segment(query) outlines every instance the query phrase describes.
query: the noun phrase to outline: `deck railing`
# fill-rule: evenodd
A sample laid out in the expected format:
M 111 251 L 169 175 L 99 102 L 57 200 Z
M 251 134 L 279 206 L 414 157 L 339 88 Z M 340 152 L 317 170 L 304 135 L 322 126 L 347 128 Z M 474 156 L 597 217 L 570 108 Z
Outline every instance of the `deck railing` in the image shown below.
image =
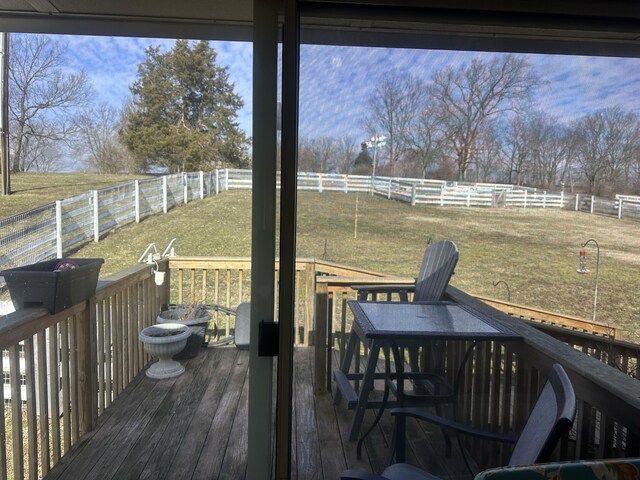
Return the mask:
M 99 415 L 112 403 L 143 368 L 149 359 L 138 341 L 138 331 L 153 323 L 162 303 L 166 303 L 166 290 L 155 286 L 150 266 L 140 265 L 102 279 L 93 298 L 54 315 L 41 308 L 21 310 L 5 316 L 0 323 L 0 349 L 10 365 L 10 399 L 5 398 L 4 390 L 0 391 L 4 407 L 0 412 L 0 478 L 35 479 L 44 476 L 78 440 L 81 435 L 93 429 Z M 23 370 L 25 385 L 21 385 L 21 370 Z M 11 425 L 10 431 L 5 431 L 5 425 Z M 166 268 L 166 261 L 161 263 L 162 268 Z
M 450 286 L 446 292 L 451 300 L 467 304 L 493 318 L 506 323 L 523 336 L 523 341 L 504 344 L 484 341 L 474 349 L 464 373 L 457 417 L 473 426 L 514 433 L 521 430 L 543 384 L 552 363 L 560 363 L 569 373 L 578 397 L 578 413 L 574 429 L 562 442 L 555 455 L 557 459 L 566 459 L 634 456 L 640 454 L 640 384 L 635 378 L 640 351 L 636 345 L 619 341 L 601 332 L 585 333 L 589 323 L 585 321 L 579 329 L 563 328 L 546 323 L 525 321 L 498 310 Z M 365 279 L 342 277 L 327 277 L 317 279 L 316 304 L 318 338 L 327 340 L 316 346 L 316 385 L 319 390 L 331 389 L 330 376 L 327 372 L 338 367 L 331 360 L 332 352 L 337 350 L 340 359 L 344 353 L 347 338 L 353 318 L 346 302 L 356 296 L 350 285 L 356 283 L 402 283 L 404 279 Z M 466 446 L 481 468 L 504 465 L 508 459 L 510 449 L 482 441 L 470 441 Z M 445 364 L 451 381 L 471 342 L 447 342 Z M 562 321 L 559 315 L 554 324 Z M 594 325 L 594 330 L 600 330 L 600 326 Z
M 52 316 L 43 309 L 27 309 L 5 316 L 0 323 L 0 349 L 10 365 L 10 402 L 6 403 L 0 419 L 0 478 L 36 478 L 45 475 L 83 434 L 94 428 L 98 417 L 142 371 L 149 359 L 138 340 L 138 331 L 153 323 L 163 304 L 193 302 L 216 303 L 232 308 L 249 299 L 251 266 L 248 258 L 181 258 L 159 261 L 161 270 L 171 270 L 162 287 L 155 286 L 151 265 L 138 265 L 100 281 L 94 298 Z M 535 326 L 506 314 L 450 286 L 448 294 L 452 300 L 471 305 L 521 333 L 525 340 L 505 345 L 487 343 L 475 348 L 465 373 L 458 417 L 472 424 L 507 431 L 519 431 L 553 362 L 562 364 L 570 374 L 579 398 L 579 412 L 574 431 L 563 441 L 557 455 L 562 459 L 640 455 L 640 385 L 635 378 L 639 355 L 637 346 L 600 333 L 592 334 L 540 323 Z M 352 320 L 346 301 L 356 296 L 351 284 L 376 283 L 407 283 L 411 278 L 382 277 L 379 273 L 310 259 L 297 260 L 296 344 L 316 346 L 315 384 L 319 394 L 326 391 L 332 353 L 342 354 Z M 467 445 L 482 467 L 504 464 L 509 451 L 485 442 Z M 468 344 L 452 342 L 446 346 L 446 366 L 458 366 Z M 233 322 L 221 319 L 226 333 L 233 333 Z
M 233 310 L 241 303 L 248 301 L 250 297 L 251 258 L 213 257 L 175 257 L 169 259 L 169 267 L 171 274 L 171 303 L 188 304 L 200 303 L 221 305 Z M 316 286 L 315 282 L 316 276 L 331 275 L 356 275 L 362 277 L 373 277 L 382 275 L 363 269 L 346 267 L 327 261 L 300 258 L 296 262 L 296 314 L 295 319 L 296 331 L 295 344 L 309 346 L 314 332 L 314 298 Z M 234 333 L 235 318 L 219 312 L 214 314 L 214 320 L 227 336 Z M 274 274 L 277 292 L 279 265 L 276 261 Z M 277 318 L 277 297 L 273 314 L 273 318 Z

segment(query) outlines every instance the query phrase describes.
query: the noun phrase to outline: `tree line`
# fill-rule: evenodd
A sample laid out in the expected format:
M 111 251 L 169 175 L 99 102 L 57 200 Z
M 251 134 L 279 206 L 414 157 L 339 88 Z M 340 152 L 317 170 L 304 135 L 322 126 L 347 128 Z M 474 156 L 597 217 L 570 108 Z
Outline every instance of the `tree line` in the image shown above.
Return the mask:
M 507 183 L 548 188 L 578 185 L 593 194 L 624 193 L 640 193 L 640 120 L 637 113 L 619 106 L 610 106 L 571 120 L 558 118 L 536 107 L 546 85 L 523 55 L 504 55 L 439 69 L 426 81 L 395 71 L 386 74 L 370 96 L 363 126 L 372 136 L 385 135 L 387 144 L 376 152 L 363 141 L 357 153 L 343 147 L 350 142 L 344 138 L 303 139 L 300 148 L 300 163 L 307 170 L 346 173 L 372 174 L 373 160 L 376 153 L 377 174 L 384 175 Z
M 538 107 L 546 84 L 525 57 L 520 55 L 500 55 L 439 68 L 426 80 L 393 70 L 385 74 L 368 99 L 362 127 L 370 136 L 386 136 L 385 145 L 375 151 L 362 140 L 350 136 L 301 138 L 299 149 L 299 170 L 371 175 L 375 158 L 376 174 L 505 183 L 551 188 L 576 185 L 593 194 L 626 193 L 640 194 L 640 120 L 637 112 L 613 105 L 572 119 L 554 117 Z M 12 34 L 9 58 L 10 155 L 12 172 L 57 170 L 63 159 L 71 158 L 84 168 L 106 173 L 138 173 L 161 170 L 171 172 L 191 170 L 249 166 L 250 141 L 237 123 L 237 112 L 244 104 L 229 78 L 227 68 L 218 65 L 216 51 L 206 42 L 176 41 L 172 48 L 164 52 L 158 47 L 148 47 L 130 89 L 131 95 L 120 108 L 94 101 L 96 96 L 85 71 L 69 71 L 65 66 L 68 45 L 57 36 Z

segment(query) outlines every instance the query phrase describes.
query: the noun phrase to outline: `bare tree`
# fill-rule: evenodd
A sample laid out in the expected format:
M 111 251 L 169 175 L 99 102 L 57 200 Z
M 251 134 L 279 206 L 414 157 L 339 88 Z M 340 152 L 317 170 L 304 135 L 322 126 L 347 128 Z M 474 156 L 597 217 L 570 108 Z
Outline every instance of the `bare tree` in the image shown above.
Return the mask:
M 336 146 L 334 168 L 339 173 L 346 174 L 350 174 L 352 171 L 357 152 L 356 143 L 352 137 L 344 136 L 337 140 Z
M 325 173 L 331 172 L 335 170 L 335 156 L 338 149 L 338 141 L 329 137 L 321 137 L 316 139 L 302 139 L 300 142 L 298 157 L 299 168 L 301 171 Z
M 298 148 L 298 167 L 300 171 L 305 172 L 315 172 L 317 168 L 317 164 L 316 153 L 313 146 L 312 140 L 305 138 L 300 138 Z
M 73 73 L 66 73 L 63 68 L 66 45 L 48 36 L 40 35 L 19 34 L 12 37 L 9 71 L 11 142 L 13 153 L 12 172 L 24 171 L 42 163 L 42 159 L 33 159 L 34 151 L 39 155 L 46 154 L 45 150 L 31 148 L 35 143 L 42 144 L 66 140 L 73 131 L 70 120 L 73 109 L 86 103 L 90 94 L 87 78 L 85 72 Z
M 407 148 L 411 153 L 411 157 L 413 161 L 418 168 L 422 178 L 426 178 L 428 173 L 435 168 L 439 160 L 443 156 L 444 142 L 443 133 L 437 120 L 434 110 L 430 107 L 426 107 L 418 116 L 417 120 L 407 134 Z
M 141 173 L 145 168 L 137 165 L 133 156 L 119 140 L 118 131 L 127 122 L 122 118 L 126 116 L 126 106 L 122 113 L 105 102 L 87 109 L 78 115 L 75 120 L 77 131 L 76 151 L 83 157 L 86 165 L 91 169 L 103 173 Z
M 544 188 L 549 188 L 555 186 L 559 175 L 562 182 L 569 154 L 569 138 L 567 130 L 556 118 L 548 116 L 545 112 L 538 111 L 531 114 L 528 124 L 529 143 L 531 148 L 531 164 L 532 183 Z
M 578 165 L 586 179 L 589 193 L 596 193 L 602 191 L 606 182 L 613 182 L 623 171 L 625 166 L 634 161 L 633 155 L 638 151 L 639 137 L 638 116 L 632 112 L 624 111 L 620 106 L 602 109 L 587 115 L 578 120 L 573 129 L 574 151 Z
M 397 72 L 390 72 L 384 76 L 381 82 L 369 98 L 368 105 L 368 118 L 366 122 L 366 126 L 371 135 L 383 135 L 387 137 L 386 143 L 387 147 L 390 175 L 396 175 L 398 163 L 407 149 L 409 133 L 414 121 L 423 107 L 426 91 L 422 82 L 416 78 Z
M 39 135 L 37 136 L 27 136 L 24 141 L 23 148 L 24 171 L 31 171 L 48 172 L 55 171 L 61 162 L 63 157 L 62 149 L 60 144 L 46 135 Z M 42 126 L 39 131 L 46 131 L 47 126 Z
M 503 125 L 501 138 L 503 163 L 506 170 L 506 182 L 511 184 L 522 185 L 524 181 L 526 169 L 530 163 L 532 154 L 528 130 L 528 121 L 523 117 L 518 115 L 514 115 L 509 118 L 507 123 Z
M 476 167 L 477 181 L 484 182 L 488 182 L 496 180 L 496 174 L 498 170 L 498 165 L 501 153 L 501 147 L 497 134 L 495 122 L 489 122 L 483 128 L 478 136 L 476 143 L 476 147 L 472 153 L 473 162 Z
M 540 83 L 537 76 L 524 57 L 512 55 L 495 57 L 487 62 L 475 59 L 468 65 L 462 65 L 457 68 L 447 67 L 439 71 L 434 75 L 429 89 L 431 98 L 438 102 L 438 118 L 445 132 L 446 138 L 454 154 L 458 169 L 458 178 L 464 181 L 474 146 L 483 125 L 488 121 L 508 111 L 515 111 L 529 98 Z

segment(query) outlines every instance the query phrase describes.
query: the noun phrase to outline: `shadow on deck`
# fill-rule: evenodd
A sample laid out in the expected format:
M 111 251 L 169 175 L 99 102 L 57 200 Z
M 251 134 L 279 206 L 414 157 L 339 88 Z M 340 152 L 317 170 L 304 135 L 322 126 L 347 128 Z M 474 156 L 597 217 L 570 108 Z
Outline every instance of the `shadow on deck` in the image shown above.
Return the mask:
M 241 479 L 245 477 L 247 457 L 247 434 L 248 353 L 231 348 L 209 348 L 187 363 L 186 373 L 174 379 L 157 381 L 140 374 L 101 416 L 97 428 L 82 438 L 45 478 L 49 480 L 58 479 L 205 479 L 218 478 Z M 303 479 L 312 478 L 337 479 L 345 468 L 358 468 L 380 472 L 388 462 L 392 425 L 388 414 L 368 438 L 360 461 L 356 457 L 356 445 L 347 441 L 352 412 L 347 411 L 343 404 L 334 408 L 330 393 L 313 395 L 313 349 L 300 347 L 295 352 L 292 478 Z M 445 478 L 468 478 L 462 460 L 454 453 L 454 459 L 446 460 L 440 431 L 425 430 L 416 423 L 408 423 L 408 461 Z M 373 420 L 374 412 L 368 412 L 365 425 Z

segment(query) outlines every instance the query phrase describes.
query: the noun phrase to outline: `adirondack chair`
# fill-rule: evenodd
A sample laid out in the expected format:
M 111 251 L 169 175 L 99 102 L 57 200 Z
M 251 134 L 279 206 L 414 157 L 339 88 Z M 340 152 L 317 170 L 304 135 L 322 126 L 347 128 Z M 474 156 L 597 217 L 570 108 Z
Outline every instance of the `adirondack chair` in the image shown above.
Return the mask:
M 458 260 L 459 254 L 457 247 L 452 241 L 444 240 L 428 247 L 425 252 L 416 282 L 411 285 L 355 285 L 351 287 L 358 291 L 358 301 L 376 300 L 382 294 L 387 300 L 393 294 L 398 294 L 400 301 L 409 301 L 409 293 L 413 293 L 413 301 L 438 301 L 442 299 Z M 434 372 L 418 372 L 418 349 L 421 345 L 403 345 L 408 349 L 411 369 L 415 374 L 405 374 L 405 378 L 413 379 L 416 383 L 415 396 L 410 393 L 405 394 L 405 400 L 423 403 L 440 404 L 453 402 L 456 392 L 440 374 L 440 361 L 441 353 L 438 348 L 433 349 L 436 367 Z M 352 331 L 349 338 L 348 344 L 340 370 L 348 379 L 357 383 L 364 375 L 358 372 L 350 373 L 351 365 L 359 340 L 358 336 Z M 360 429 L 360 424 L 352 425 L 351 439 L 355 439 Z M 334 404 L 338 405 L 343 397 L 339 387 L 334 396 Z M 348 408 L 355 408 L 355 403 L 348 403 Z
M 492 440 L 504 442 L 515 442 L 515 446 L 509 461 L 508 466 L 528 465 L 547 461 L 562 435 L 571 429 L 576 411 L 576 399 L 574 390 L 566 373 L 560 365 L 554 364 L 548 378 L 520 435 L 516 437 L 500 433 L 489 432 L 460 424 L 452 420 L 437 416 L 417 408 L 401 408 L 392 410 L 391 414 L 396 417 L 396 421 L 410 417 L 429 422 L 459 433 L 469 435 L 486 440 Z M 352 470 L 344 471 L 341 480 L 437 480 L 437 477 L 417 467 L 404 463 L 397 463 L 390 466 L 380 475 Z
M 358 300 L 365 301 L 369 299 L 373 300 L 384 294 L 387 300 L 394 293 L 398 294 L 400 301 L 408 301 L 408 293 L 414 292 L 413 301 L 437 301 L 441 300 L 452 276 L 459 258 L 459 253 L 456 244 L 449 240 L 444 240 L 431 245 L 425 250 L 418 276 L 415 283 L 410 285 L 355 285 L 351 288 L 358 290 Z

